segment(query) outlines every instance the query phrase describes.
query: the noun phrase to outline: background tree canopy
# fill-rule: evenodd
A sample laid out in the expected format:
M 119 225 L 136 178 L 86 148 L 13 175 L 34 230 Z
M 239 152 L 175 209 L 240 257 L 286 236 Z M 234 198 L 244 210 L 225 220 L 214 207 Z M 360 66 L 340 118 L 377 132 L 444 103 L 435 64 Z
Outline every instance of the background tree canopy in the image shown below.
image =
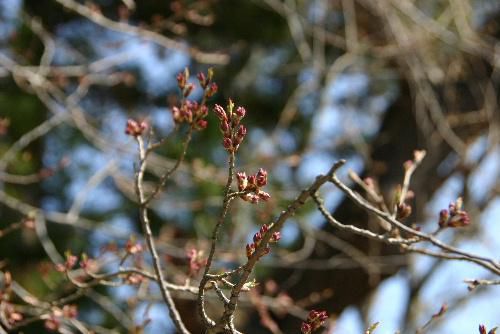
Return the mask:
M 23 290 L 41 300 L 54 301 L 79 291 L 54 266 L 65 261 L 64 253 L 87 254 L 108 269 L 133 240 L 144 244 L 133 178 L 138 166 L 137 144 L 124 131 L 128 119 L 144 120 L 154 129 L 153 139 L 168 138 L 149 157 L 144 186 L 149 192 L 182 154 L 187 128 L 175 124 L 171 110 L 182 101 L 176 76 L 188 67 L 191 82 L 197 83 L 196 75 L 213 67 L 219 92 L 209 100 L 208 128 L 196 132 L 178 170 L 150 206 L 151 225 L 170 281 L 180 285 L 201 279 L 189 274 L 188 250 L 210 251 L 210 237 L 222 204 L 227 158 L 212 105 L 226 105 L 229 97 L 246 109 L 245 124 L 249 131 L 238 153 L 236 168 L 254 174 L 261 166 L 269 172 L 269 201 L 253 205 L 239 200 L 231 208 L 218 243 L 216 269 L 235 268 L 246 259 L 244 246 L 263 223 L 269 222 L 339 158 L 348 160 L 338 176 L 378 208 L 392 210 L 405 177 L 405 162 L 414 158 L 414 150 L 426 150 L 426 155 L 412 176 L 407 204 L 413 210 L 403 221 L 406 225 L 432 234 L 438 228 L 439 212 L 461 196 L 471 221 L 467 227 L 443 229 L 438 237 L 446 243 L 489 259 L 499 267 L 500 203 L 499 197 L 500 155 L 499 71 L 500 6 L 496 0 L 417 1 L 403 0 L 216 0 L 152 1 L 0 0 L 0 272 L 9 272 Z M 500 323 L 498 276 L 474 263 L 418 254 L 437 250 L 431 245 L 411 250 L 373 240 L 329 224 L 311 200 L 284 224 L 279 244 L 258 264 L 253 276 L 261 284 L 242 297 L 236 324 L 247 333 L 297 333 L 309 309 L 326 309 L 331 316 L 325 328 L 334 333 L 359 333 L 378 320 L 380 332 L 472 333 L 481 322 L 490 328 Z M 95 286 L 70 301 L 78 306 L 78 324 L 97 332 L 175 333 L 155 284 L 123 284 L 118 287 Z M 377 216 L 369 214 L 331 183 L 321 190 L 326 207 L 339 222 L 394 237 Z M 173 295 L 188 328 L 194 333 L 202 332 L 194 311 L 197 304 L 191 295 L 179 292 Z M 40 333 L 49 329 L 45 320 L 22 325 L 24 333 Z M 0 320 L 5 328 L 11 314 L 3 301 Z M 132 256 L 126 260 L 149 263 L 148 257 Z M 204 92 L 196 87 L 191 96 L 200 100 Z M 68 323 L 69 332 L 85 331 L 77 325 Z M 22 293 L 10 302 L 22 304 Z M 215 296 L 211 308 L 218 310 Z M 438 313 L 444 303 L 448 311 Z M 21 308 L 25 318 L 30 310 Z

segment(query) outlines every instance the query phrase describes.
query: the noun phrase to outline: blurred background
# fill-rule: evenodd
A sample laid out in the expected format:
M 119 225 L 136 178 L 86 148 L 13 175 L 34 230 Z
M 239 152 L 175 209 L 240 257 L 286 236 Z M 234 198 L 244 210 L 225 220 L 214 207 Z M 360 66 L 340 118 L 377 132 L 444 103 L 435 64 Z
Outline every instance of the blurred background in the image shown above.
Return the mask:
M 18 283 L 38 298 L 51 300 L 74 291 L 51 266 L 61 262 L 64 251 L 98 257 L 113 243 L 123 248 L 132 233 L 142 240 L 133 183 L 137 152 L 134 140 L 124 134 L 127 118 L 144 119 L 153 126 L 156 138 L 169 138 L 151 157 L 147 181 L 152 185 L 182 152 L 181 142 L 186 129 L 176 129 L 170 110 L 180 99 L 175 76 L 187 66 L 195 83 L 197 73 L 213 66 L 219 91 L 208 103 L 226 105 L 228 97 L 247 109 L 245 120 L 249 133 L 238 154 L 237 169 L 253 173 L 263 166 L 269 173 L 271 201 L 254 206 L 244 202 L 234 204 L 222 234 L 217 264 L 218 268 L 235 266 L 247 259 L 243 246 L 263 223 L 270 222 L 297 194 L 340 158 L 348 160 L 339 176 L 356 188 L 347 171 L 372 179 L 389 204 L 397 186 L 403 182 L 404 162 L 413 158 L 413 150 L 426 149 L 427 155 L 411 181 L 413 214 L 405 221 L 431 233 L 436 229 L 440 210 L 461 196 L 473 222 L 466 228 L 445 230 L 439 237 L 449 244 L 498 260 L 500 251 L 500 114 L 498 110 L 500 51 L 500 3 L 495 0 L 216 0 L 154 1 L 0 0 L 0 231 L 42 209 L 43 223 L 37 221 L 34 228 L 21 228 L 0 239 L 0 270 L 9 271 Z M 332 315 L 328 333 L 360 333 L 372 323 L 381 322 L 376 333 L 415 333 L 446 303 L 448 311 L 421 331 L 429 333 L 475 333 L 480 323 L 490 328 L 500 324 L 500 291 L 497 285 L 468 289 L 465 279 L 495 279 L 478 265 L 403 253 L 398 249 L 340 231 L 327 224 L 310 202 L 285 225 L 279 247 L 259 264 L 255 277 L 262 284 L 241 304 L 239 325 L 246 333 L 296 333 L 310 308 L 324 308 Z M 196 132 L 183 164 L 163 192 L 152 204 L 152 223 L 172 281 L 182 284 L 186 280 L 187 250 L 193 247 L 208 252 L 210 234 L 221 205 L 227 163 L 216 118 L 211 113 L 207 130 Z M 143 329 L 147 333 L 175 333 L 154 288 L 126 284 L 120 287 L 99 287 L 77 300 L 80 320 L 97 332 L 132 332 L 149 317 L 153 321 Z M 330 185 L 322 190 L 326 205 L 340 222 L 377 230 L 379 224 Z M 193 301 L 181 294 L 175 296 L 184 318 L 193 318 Z M 25 333 L 44 333 L 43 322 L 23 327 Z M 197 320 L 185 320 L 195 333 Z M 201 98 L 200 88 L 192 94 Z

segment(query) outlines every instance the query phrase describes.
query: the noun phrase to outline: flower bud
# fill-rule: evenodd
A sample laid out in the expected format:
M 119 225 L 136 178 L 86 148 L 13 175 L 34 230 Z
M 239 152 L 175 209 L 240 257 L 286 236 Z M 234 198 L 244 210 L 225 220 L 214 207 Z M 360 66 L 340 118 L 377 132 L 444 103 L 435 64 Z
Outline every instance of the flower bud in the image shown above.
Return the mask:
M 439 226 L 442 228 L 446 227 L 448 219 L 449 219 L 449 212 L 446 210 L 444 209 L 440 211 L 439 216 Z
M 246 114 L 246 109 L 244 107 L 240 106 L 236 109 L 236 114 L 240 119 L 244 117 Z
M 275 233 L 274 231 L 271 237 L 270 242 L 277 242 L 281 239 L 281 235 L 279 231 L 276 231 Z
M 226 120 L 222 120 L 220 124 L 220 130 L 224 135 L 226 137 L 230 137 L 230 129 L 229 125 Z
M 257 247 L 258 245 L 262 239 L 262 236 L 260 232 L 256 232 L 254 235 L 253 240 L 256 245 Z
M 272 196 L 268 193 L 261 190 L 259 190 L 258 193 L 259 200 L 260 199 L 264 201 L 268 201 L 271 197 Z
M 233 144 L 231 139 L 226 137 L 225 137 L 223 141 L 223 145 L 225 149 L 229 151 L 233 150 Z
M 223 120 L 227 121 L 226 111 L 225 111 L 223 107 L 217 104 L 216 104 L 213 110 L 216 115 L 221 121 Z
M 213 96 L 218 90 L 218 87 L 216 83 L 212 83 L 206 91 L 206 97 L 209 98 Z
M 243 139 L 246 134 L 247 134 L 247 130 L 245 126 L 241 125 L 240 126 L 238 129 L 237 133 L 237 137 Z
M 239 191 L 243 191 L 247 188 L 248 182 L 247 177 L 245 172 L 239 172 L 235 175 L 237 176 L 238 186 Z
M 194 88 L 194 84 L 190 83 L 186 85 L 183 91 L 183 95 L 184 97 L 188 97 L 191 93 Z
M 260 233 L 263 235 L 269 230 L 269 226 L 267 224 L 263 224 L 265 225 L 262 225 L 260 229 Z
M 266 185 L 267 183 L 267 171 L 261 168 L 260 168 L 256 175 L 256 184 L 258 187 L 262 187 Z
M 310 334 L 312 330 L 312 326 L 309 323 L 303 322 L 301 328 L 301 332 L 304 334 Z
M 186 83 L 186 76 L 185 78 L 184 73 L 181 72 L 177 75 L 176 80 L 177 78 L 178 87 L 182 90 L 184 90 Z
M 197 78 L 201 87 L 204 89 L 206 88 L 208 82 L 207 81 L 205 74 L 202 72 L 201 72 L 197 74 Z
M 247 244 L 246 247 L 246 252 L 247 258 L 249 258 L 254 254 L 255 250 L 255 246 L 252 242 L 252 244 Z
M 397 205 L 397 218 L 400 219 L 404 219 L 410 216 L 412 212 L 412 207 L 409 205 L 405 203 L 402 203 Z
M 197 130 L 201 130 L 206 128 L 208 124 L 207 120 L 201 119 L 197 121 L 195 129 L 196 128 Z

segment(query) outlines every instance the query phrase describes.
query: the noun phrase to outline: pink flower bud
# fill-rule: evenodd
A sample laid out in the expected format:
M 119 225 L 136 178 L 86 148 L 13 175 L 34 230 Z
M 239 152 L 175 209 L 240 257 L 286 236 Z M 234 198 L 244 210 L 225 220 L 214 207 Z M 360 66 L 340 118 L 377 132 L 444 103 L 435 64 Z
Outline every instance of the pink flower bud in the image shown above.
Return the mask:
M 258 203 L 259 199 L 259 197 L 257 195 L 253 194 L 249 194 L 248 197 L 249 201 L 254 204 Z
M 128 135 L 136 137 L 142 135 L 142 134 L 148 127 L 147 123 L 145 121 L 141 121 L 140 123 L 132 119 L 128 119 L 127 122 L 125 132 Z
M 262 187 L 266 185 L 267 183 L 267 171 L 263 170 L 265 169 L 260 168 L 256 175 L 256 184 L 258 187 Z
M 236 109 L 236 114 L 240 119 L 244 117 L 246 114 L 246 109 L 243 107 L 241 106 Z
M 265 225 L 262 225 L 260 229 L 260 232 L 263 236 L 269 229 L 269 228 L 267 224 L 263 224 Z
M 197 77 L 201 87 L 204 89 L 206 88 L 208 82 L 207 82 L 205 74 L 202 72 L 201 72 L 197 74 Z
M 304 334 L 310 334 L 312 330 L 312 326 L 308 323 L 307 322 L 303 322 L 301 326 L 301 332 Z
M 241 125 L 240 126 L 238 129 L 237 133 L 237 137 L 243 139 L 246 134 L 247 134 L 247 130 L 245 126 Z
M 256 232 L 253 237 L 253 240 L 256 245 L 257 247 L 258 245 L 262 239 L 262 234 L 261 236 L 260 232 Z
M 216 104 L 213 110 L 216 115 L 221 121 L 223 120 L 227 121 L 226 111 L 225 111 L 223 107 L 217 104 Z
M 233 144 L 231 139 L 226 137 L 225 137 L 223 141 L 223 145 L 225 149 L 229 151 L 233 150 Z
M 207 91 L 206 92 L 206 97 L 209 98 L 213 96 L 218 90 L 218 87 L 216 83 L 211 83 Z
M 444 209 L 440 211 L 439 216 L 439 226 L 441 227 L 445 227 L 449 218 L 449 212 L 446 210 Z
M 235 175 L 237 176 L 238 186 L 239 191 L 243 191 L 247 188 L 248 182 L 247 177 L 245 172 L 239 172 Z
M 248 184 L 254 188 L 256 187 L 256 177 L 255 175 L 251 175 L 249 176 L 248 177 Z
M 201 130 L 206 128 L 208 124 L 209 123 L 205 120 L 201 119 L 197 121 L 196 125 L 196 129 Z
M 208 107 L 206 105 L 202 105 L 199 110 L 198 117 L 203 118 L 205 118 L 208 114 Z
M 268 201 L 271 197 L 271 195 L 269 193 L 259 190 L 258 193 L 259 200 L 260 199 L 264 201 Z
M 277 242 L 281 239 L 281 235 L 279 231 L 275 232 L 274 232 L 271 237 L 270 242 Z
M 180 72 L 177 76 L 176 78 L 177 78 L 178 87 L 182 90 L 184 90 L 186 83 L 186 78 L 184 74 L 185 73 Z
M 230 137 L 230 129 L 229 125 L 226 120 L 222 120 L 220 124 L 220 130 L 224 135 L 226 137 Z
M 457 212 L 456 211 L 455 215 L 452 215 L 448 221 L 447 224 L 448 227 L 462 227 L 466 226 L 470 224 L 470 218 L 467 212 L 461 210 Z

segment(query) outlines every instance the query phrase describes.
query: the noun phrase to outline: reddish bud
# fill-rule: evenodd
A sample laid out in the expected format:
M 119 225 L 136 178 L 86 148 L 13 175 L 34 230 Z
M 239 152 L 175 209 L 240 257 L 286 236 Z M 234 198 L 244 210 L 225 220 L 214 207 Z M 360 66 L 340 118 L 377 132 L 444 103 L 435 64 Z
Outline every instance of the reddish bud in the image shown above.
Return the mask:
M 255 246 L 252 242 L 252 244 L 247 244 L 246 247 L 246 252 L 247 258 L 249 258 L 254 254 L 255 250 Z
M 256 175 L 256 184 L 258 187 L 262 187 L 266 185 L 267 183 L 267 171 L 263 170 L 265 169 L 260 168 Z
M 240 126 L 238 129 L 237 133 L 237 137 L 243 139 L 246 134 L 247 134 L 247 130 L 245 126 L 241 125 Z
M 188 97 L 190 95 L 194 88 L 194 84 L 190 83 L 186 85 L 183 91 L 183 95 L 184 97 Z
M 211 83 L 209 87 L 205 94 L 206 94 L 206 97 L 209 98 L 213 96 L 218 90 L 218 87 L 216 83 Z
M 182 90 L 184 90 L 187 80 L 185 75 L 183 75 L 185 74 L 181 72 L 177 75 L 176 80 L 177 78 L 178 87 Z
M 206 264 L 207 260 L 203 258 L 203 252 L 201 251 L 197 251 L 197 250 L 193 248 L 187 252 L 187 256 L 189 260 L 189 275 L 192 276 L 196 275 Z
M 274 231 L 271 237 L 270 242 L 277 242 L 281 239 L 281 235 L 279 231 L 276 231 L 275 233 Z
M 244 117 L 246 114 L 246 109 L 244 107 L 240 106 L 236 109 L 236 114 L 240 119 Z
M 254 186 L 252 187 L 256 187 L 256 177 L 255 175 L 251 175 L 249 176 L 248 177 L 248 181 L 249 185 Z
M 207 87 L 207 82 L 208 84 L 205 74 L 202 72 L 201 72 L 197 74 L 197 77 L 201 87 L 204 89 Z
M 231 139 L 226 137 L 225 137 L 223 141 L 223 144 L 224 148 L 228 151 L 232 151 L 233 149 L 233 144 Z
M 448 220 L 447 225 L 449 227 L 462 227 L 466 226 L 470 224 L 470 218 L 467 212 L 460 210 Z
M 131 254 L 135 254 L 139 253 L 143 251 L 142 245 L 138 242 L 135 241 L 135 238 L 131 237 L 127 242 L 125 246 L 125 249 L 127 253 Z
M 263 224 L 265 225 L 262 225 L 260 229 L 260 232 L 263 236 L 269 229 L 269 228 L 267 224 Z
M 225 137 L 230 137 L 231 133 L 230 134 L 230 129 L 229 125 L 226 120 L 222 120 L 219 127 L 221 132 L 223 133 Z
M 136 137 L 142 135 L 142 134 L 148 127 L 147 123 L 144 121 L 139 122 L 132 119 L 129 119 L 127 122 L 125 132 L 128 136 L 129 135 Z
M 485 326 L 481 324 L 480 326 L 479 324 L 479 333 L 482 334 L 487 334 L 487 331 Z
M 227 117 L 226 112 L 223 107 L 217 104 L 216 104 L 213 110 L 216 115 L 221 121 L 223 120 L 227 121 Z
M 312 326 L 308 323 L 307 322 L 303 322 L 301 326 L 301 332 L 304 334 L 310 334 L 312 330 Z
M 237 172 L 236 175 L 238 183 L 239 189 L 241 191 L 243 191 L 245 189 L 246 189 L 248 182 L 247 177 L 245 172 Z
M 205 120 L 201 119 L 197 121 L 195 128 L 198 130 L 202 130 L 206 128 L 208 124 L 209 123 Z
M 202 105 L 199 110 L 199 112 L 198 116 L 201 118 L 205 118 L 208 114 L 208 107 L 206 105 Z
M 262 236 L 260 232 L 258 232 L 254 234 L 253 240 L 256 246 L 258 246 L 258 245 L 262 239 Z
M 449 217 L 449 212 L 446 210 L 444 209 L 440 211 L 439 216 L 439 226 L 443 228 L 444 226 L 445 228 Z
M 144 277 L 143 276 L 138 274 L 132 273 L 133 274 L 129 274 L 125 279 L 125 282 L 130 285 L 136 285 L 141 283 L 144 279 Z
M 71 254 L 72 253 L 68 251 L 65 253 L 66 259 L 65 264 L 65 268 L 68 270 L 72 269 L 76 264 L 78 260 L 79 259 L 75 256 Z

